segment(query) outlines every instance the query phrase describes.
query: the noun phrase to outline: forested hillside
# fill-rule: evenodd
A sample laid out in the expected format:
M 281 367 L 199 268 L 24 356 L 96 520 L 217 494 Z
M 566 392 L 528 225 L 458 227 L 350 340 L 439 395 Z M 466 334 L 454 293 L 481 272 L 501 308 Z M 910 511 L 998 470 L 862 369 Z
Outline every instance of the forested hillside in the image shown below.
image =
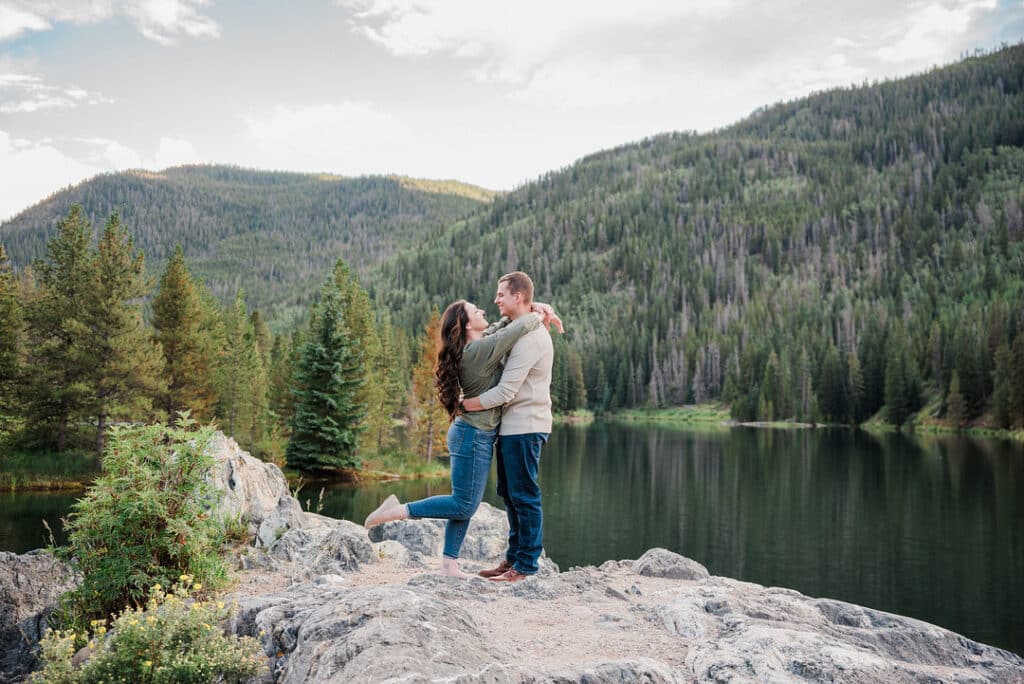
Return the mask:
M 498 275 L 519 268 L 534 275 L 540 297 L 560 307 L 573 330 L 560 354 L 563 370 L 581 361 L 588 403 L 595 409 L 725 399 L 740 418 L 862 421 L 886 406 L 884 416 L 897 425 L 930 399 L 935 413 L 962 423 L 989 410 L 1002 425 L 1024 419 L 1024 46 L 1019 45 L 910 78 L 863 87 L 838 89 L 762 110 L 736 125 L 711 134 L 667 134 L 591 156 L 515 191 L 439 236 L 386 262 L 373 283 L 375 293 L 405 328 L 417 329 L 432 309 L 460 295 L 489 302 Z M 577 404 L 573 377 L 563 372 L 554 389 L 563 408 Z
M 398 249 L 415 243 L 427 234 L 468 214 L 493 197 L 491 192 L 461 183 L 378 177 L 346 178 L 324 175 L 266 172 L 219 166 L 185 166 L 154 173 L 136 171 L 102 175 L 56 194 L 0 226 L 0 240 L 17 268 L 45 255 L 47 242 L 56 235 L 56 225 L 76 202 L 82 205 L 94 226 L 101 226 L 116 209 L 147 257 L 149 267 L 155 274 L 179 242 L 192 269 L 221 301 L 230 301 L 241 287 L 250 305 L 281 326 L 303 311 L 339 257 L 362 274 Z

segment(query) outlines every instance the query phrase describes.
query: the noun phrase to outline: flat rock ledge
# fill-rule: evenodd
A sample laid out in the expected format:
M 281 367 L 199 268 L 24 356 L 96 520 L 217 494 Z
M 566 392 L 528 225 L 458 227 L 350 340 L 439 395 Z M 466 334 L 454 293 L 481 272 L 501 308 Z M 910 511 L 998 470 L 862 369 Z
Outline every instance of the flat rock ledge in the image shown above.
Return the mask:
M 545 557 L 539 574 L 513 585 L 437 576 L 443 524 L 431 520 L 393 522 L 367 532 L 360 525 L 302 511 L 277 468 L 254 459 L 228 439 L 219 439 L 214 450 L 219 462 L 215 484 L 226 493 L 220 514 L 245 517 L 251 534 L 249 548 L 237 557 L 237 584 L 225 598 L 238 606 L 226 629 L 259 639 L 269 667 L 254 683 L 389 682 L 442 682 L 453 684 L 684 682 L 1024 682 L 1024 658 L 924 622 L 839 601 L 807 597 L 795 591 L 711 576 L 701 564 L 664 549 L 652 549 L 636 559 L 562 571 Z M 75 585 L 66 567 L 35 551 L 26 555 L 0 554 L 0 650 L 18 654 L 0 659 L 0 681 L 20 681 L 34 664 L 31 655 L 59 593 Z M 468 573 L 497 563 L 503 551 L 508 526 L 503 512 L 484 503 L 471 523 L 461 564 Z

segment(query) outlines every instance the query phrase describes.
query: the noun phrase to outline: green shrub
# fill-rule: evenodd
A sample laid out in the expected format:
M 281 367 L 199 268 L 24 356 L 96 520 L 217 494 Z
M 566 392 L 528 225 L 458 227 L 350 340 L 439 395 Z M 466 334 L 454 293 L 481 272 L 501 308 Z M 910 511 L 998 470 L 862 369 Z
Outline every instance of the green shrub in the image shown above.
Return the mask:
M 67 522 L 68 545 L 53 550 L 83 575 L 82 585 L 65 595 L 56 621 L 63 626 L 81 629 L 93 619 L 103 619 L 128 606 L 142 604 L 156 583 L 167 586 L 183 572 L 214 588 L 226 581 L 226 564 L 219 551 L 224 536 L 219 522 L 208 512 L 216 494 L 207 478 L 215 461 L 205 452 L 213 428 L 198 428 L 184 415 L 173 428 L 162 425 L 113 427 L 101 463 L 102 472 L 87 493 L 75 504 Z
M 169 593 L 165 594 L 160 585 L 155 585 L 145 608 L 126 608 L 114 619 L 109 634 L 103 619 L 92 622 L 91 633 L 79 634 L 72 630 L 49 631 L 41 643 L 43 668 L 32 676 L 30 681 L 36 684 L 82 684 L 96 682 L 169 683 L 206 683 L 216 681 L 240 681 L 257 675 L 265 665 L 259 642 L 252 638 L 226 635 L 218 625 L 229 617 L 231 609 L 220 602 L 190 601 L 190 587 L 201 589 L 201 583 L 193 584 L 187 575 Z M 77 647 L 84 639 L 87 648 L 85 661 L 77 668 L 71 663 Z

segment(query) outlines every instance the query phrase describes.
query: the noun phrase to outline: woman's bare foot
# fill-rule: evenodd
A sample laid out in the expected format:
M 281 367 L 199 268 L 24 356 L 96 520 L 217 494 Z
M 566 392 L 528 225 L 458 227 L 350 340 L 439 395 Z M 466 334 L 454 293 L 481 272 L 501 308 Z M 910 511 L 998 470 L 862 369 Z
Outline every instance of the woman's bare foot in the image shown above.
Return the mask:
M 380 506 L 368 515 L 364 523 L 364 527 L 368 529 L 387 522 L 409 518 L 407 506 L 400 503 L 396 496 L 391 495 L 384 500 Z
M 473 576 L 463 572 L 459 569 L 457 560 L 445 557 L 442 557 L 441 567 L 439 574 L 443 576 L 454 577 L 462 579 L 467 579 Z

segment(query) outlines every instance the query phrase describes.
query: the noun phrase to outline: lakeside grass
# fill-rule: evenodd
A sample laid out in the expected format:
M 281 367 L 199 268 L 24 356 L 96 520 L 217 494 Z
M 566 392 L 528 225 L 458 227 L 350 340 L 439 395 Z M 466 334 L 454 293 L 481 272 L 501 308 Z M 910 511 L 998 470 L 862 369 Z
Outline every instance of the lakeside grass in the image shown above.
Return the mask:
M 711 403 L 656 409 L 627 409 L 608 414 L 605 418 L 609 420 L 671 426 L 696 427 L 707 429 L 727 429 L 730 418 L 728 406 L 716 403 Z
M 94 454 L 85 452 L 66 452 L 59 454 L 53 452 L 15 451 L 3 453 L 0 457 L 0 490 L 11 491 L 74 490 L 85 489 L 99 473 L 99 460 Z
M 553 424 L 561 426 L 583 426 L 592 424 L 595 419 L 595 415 L 592 411 L 585 409 L 578 409 L 573 411 L 557 413 L 553 415 Z
M 918 434 L 952 436 L 966 436 L 974 438 L 1001 439 L 1024 442 L 1024 428 L 1008 429 L 993 427 L 991 414 L 987 412 L 978 417 L 962 428 L 954 425 L 949 421 L 935 417 L 942 411 L 942 399 L 933 395 L 928 397 L 925 406 L 911 416 L 903 426 L 896 426 L 886 422 L 883 409 L 859 427 L 867 431 L 881 433 L 905 432 Z

